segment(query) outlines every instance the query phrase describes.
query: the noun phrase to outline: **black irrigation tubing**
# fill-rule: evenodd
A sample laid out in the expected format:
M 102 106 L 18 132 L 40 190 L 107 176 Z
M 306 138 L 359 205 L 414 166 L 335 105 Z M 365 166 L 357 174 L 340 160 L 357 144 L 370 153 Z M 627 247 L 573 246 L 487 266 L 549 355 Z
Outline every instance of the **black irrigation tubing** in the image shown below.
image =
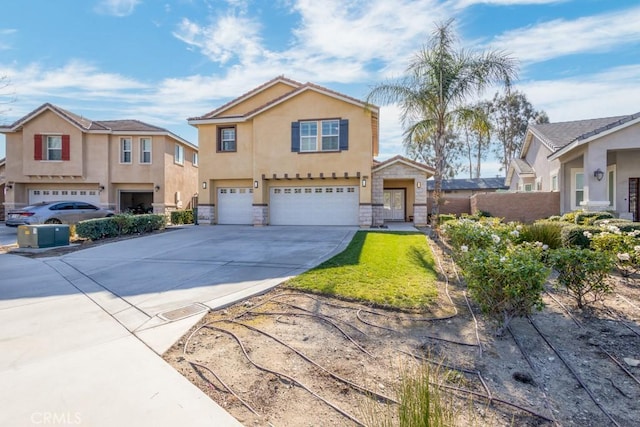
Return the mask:
M 267 315 L 290 316 L 303 316 L 321 319 L 322 320 L 330 324 L 340 331 L 341 334 L 353 344 L 361 351 L 366 354 L 372 358 L 374 358 L 374 356 L 361 346 L 342 329 L 331 320 L 323 316 L 310 313 L 279 312 L 264 312 L 248 312 L 255 315 Z
M 578 327 L 583 328 L 583 326 L 579 320 L 571 313 L 569 309 L 552 294 L 547 290 L 545 288 L 545 293 L 564 310 L 573 321 Z
M 630 377 L 637 383 L 640 385 L 640 380 L 636 377 L 621 363 L 610 353 L 601 345 L 598 345 L 598 348 L 602 351 L 618 366 Z M 563 308 L 576 324 L 578 327 L 583 328 L 582 323 L 570 313 L 569 309 L 545 290 L 552 299 L 559 305 Z M 623 324 L 625 323 L 622 320 L 618 319 L 617 321 Z M 608 310 L 610 313 L 612 311 Z
M 262 418 L 262 416 L 255 410 L 229 387 L 213 370 L 205 365 L 196 362 L 190 361 L 188 362 L 197 373 L 199 371 L 194 367 L 198 367 L 207 371 L 212 375 L 213 375 L 218 382 L 237 399 L 248 409 L 257 416 Z M 204 376 L 198 373 L 200 376 L 212 386 L 214 385 Z
M 458 345 L 476 347 L 478 344 L 452 340 L 444 338 L 434 336 L 430 335 L 424 335 L 425 337 L 430 339 L 442 341 Z M 382 326 L 377 325 L 373 323 L 366 321 L 360 317 L 360 311 L 358 311 L 357 316 L 358 320 L 370 326 L 374 327 L 400 334 L 401 332 L 397 330 L 390 328 Z
M 292 383 L 297 385 L 345 417 L 357 424 L 357 425 L 365 427 L 366 425 L 353 416 L 327 400 L 315 392 L 298 380 L 288 375 L 268 368 L 258 364 L 250 358 L 240 338 L 231 331 L 208 324 L 206 327 L 224 333 L 228 334 L 234 338 L 239 345 L 246 359 L 258 369 L 272 374 L 278 377 L 283 378 Z
M 524 347 L 517 337 L 513 332 L 510 326 L 507 326 L 507 329 L 511 335 L 518 348 L 530 367 L 534 372 L 539 373 L 539 369 L 535 365 L 524 348 Z M 547 408 L 553 419 L 554 425 L 559 425 L 553 413 L 549 399 L 547 395 L 544 390 L 545 389 L 544 378 L 542 384 L 538 386 L 539 389 L 544 399 L 545 403 L 545 407 Z
M 380 400 L 390 403 L 398 404 L 399 402 L 392 398 L 368 389 L 342 377 L 326 368 L 318 363 L 302 352 L 276 337 L 262 330 L 247 324 L 233 320 L 229 320 L 228 322 L 236 324 L 261 334 L 275 341 L 295 353 L 306 361 L 313 365 L 335 379 L 350 386 L 355 389 L 368 395 L 376 396 Z
M 635 309 L 639 311 L 640 311 L 640 307 L 639 307 L 631 302 L 631 301 L 622 295 L 618 293 L 615 294 L 615 295 L 624 301 L 629 305 Z
M 620 427 L 620 425 L 606 409 L 602 405 L 596 398 L 593 393 L 581 378 L 575 370 L 560 352 L 546 337 L 537 326 L 533 319 L 529 316 L 527 316 L 530 323 L 533 327 L 538 333 L 545 342 L 554 352 L 569 370 L 580 385 L 587 393 L 592 400 L 598 407 L 610 420 L 615 426 Z
M 556 421 L 533 410 L 511 402 L 495 397 L 491 392 L 479 371 L 456 367 L 444 363 L 431 360 L 399 349 L 398 351 L 419 360 L 438 365 L 445 368 L 477 376 L 479 379 L 486 393 L 484 394 L 471 390 L 453 386 L 431 382 L 430 384 L 447 389 L 466 394 L 471 394 L 486 399 L 490 405 L 494 402 L 503 404 L 530 414 L 544 420 L 551 422 L 555 422 Z
M 281 304 L 301 311 L 319 316 L 319 317 L 324 318 L 330 320 L 334 322 L 339 322 L 344 324 L 348 326 L 365 336 L 369 336 L 365 332 L 361 330 L 351 323 L 342 320 L 326 314 L 314 313 L 313 311 L 297 305 L 286 302 L 278 302 Z M 354 308 L 350 310 L 355 310 Z

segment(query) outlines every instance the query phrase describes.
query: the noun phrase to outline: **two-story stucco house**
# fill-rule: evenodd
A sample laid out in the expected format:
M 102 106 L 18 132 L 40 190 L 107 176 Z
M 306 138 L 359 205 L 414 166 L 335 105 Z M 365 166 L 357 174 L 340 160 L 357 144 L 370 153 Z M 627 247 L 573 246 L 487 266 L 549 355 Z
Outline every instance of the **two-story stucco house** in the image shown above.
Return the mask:
M 47 103 L 9 125 L 0 127 L 0 132 L 6 135 L 5 211 L 43 201 L 66 200 L 83 200 L 121 212 L 130 210 L 163 213 L 175 209 L 186 208 L 192 197 L 198 190 L 198 150 L 196 146 L 164 129 L 135 120 L 93 121 Z
M 626 218 L 640 220 L 640 113 L 630 115 L 565 122 L 529 125 L 521 154 L 511 163 L 506 179 L 511 191 L 551 191 L 560 193 L 560 208 L 562 213 L 578 209 L 597 210 L 611 210 Z
M 291 225 L 357 225 L 365 227 L 380 225 L 386 220 L 413 221 L 417 224 L 426 224 L 427 216 L 426 179 L 434 173 L 430 167 L 397 156 L 384 162 L 373 162 L 379 148 L 378 107 L 368 106 L 362 101 L 311 83 L 303 84 L 280 76 L 254 89 L 205 115 L 188 119 L 190 124 L 198 128 L 200 160 L 199 222 L 215 224 Z

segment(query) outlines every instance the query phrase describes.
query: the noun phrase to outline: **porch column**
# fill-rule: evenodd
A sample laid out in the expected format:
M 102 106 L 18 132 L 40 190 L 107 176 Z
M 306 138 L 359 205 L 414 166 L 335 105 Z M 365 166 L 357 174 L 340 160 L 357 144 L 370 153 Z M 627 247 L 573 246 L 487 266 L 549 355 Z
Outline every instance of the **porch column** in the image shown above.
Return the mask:
M 607 149 L 593 144 L 589 144 L 583 156 L 584 184 L 584 199 L 581 204 L 586 210 L 593 211 L 602 211 L 609 209 L 609 201 L 607 195 Z M 596 172 L 598 172 L 598 176 L 596 176 Z M 600 176 L 599 172 L 603 172 Z

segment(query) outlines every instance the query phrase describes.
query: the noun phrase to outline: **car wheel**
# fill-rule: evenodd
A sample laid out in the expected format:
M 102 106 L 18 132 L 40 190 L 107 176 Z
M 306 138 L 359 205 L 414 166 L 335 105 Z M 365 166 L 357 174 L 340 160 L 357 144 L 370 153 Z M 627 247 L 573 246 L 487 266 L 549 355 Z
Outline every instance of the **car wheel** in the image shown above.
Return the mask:
M 60 224 L 63 223 L 59 220 L 55 218 L 52 218 L 45 221 L 45 224 Z

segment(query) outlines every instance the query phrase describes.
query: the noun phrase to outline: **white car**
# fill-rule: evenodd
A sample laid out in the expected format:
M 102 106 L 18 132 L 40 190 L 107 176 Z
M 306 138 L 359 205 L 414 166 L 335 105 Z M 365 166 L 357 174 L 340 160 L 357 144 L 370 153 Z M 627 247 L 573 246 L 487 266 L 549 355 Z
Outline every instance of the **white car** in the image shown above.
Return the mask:
M 80 201 L 56 201 L 52 202 L 44 202 L 36 204 L 17 210 L 9 211 L 6 222 L 6 226 L 16 227 L 20 225 L 41 224 L 74 224 L 83 220 L 113 216 L 114 212 L 110 210 L 104 209 L 89 203 Z

